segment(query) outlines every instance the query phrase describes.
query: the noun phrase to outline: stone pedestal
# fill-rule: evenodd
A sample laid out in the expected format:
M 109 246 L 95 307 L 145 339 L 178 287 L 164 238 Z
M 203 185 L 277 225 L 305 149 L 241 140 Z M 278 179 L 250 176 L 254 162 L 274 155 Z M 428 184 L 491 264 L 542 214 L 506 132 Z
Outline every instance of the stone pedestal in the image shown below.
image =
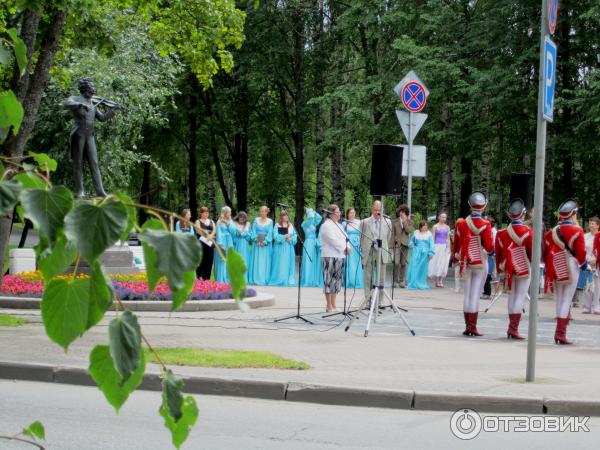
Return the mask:
M 124 274 L 139 273 L 139 268 L 135 266 L 133 259 L 133 253 L 127 244 L 122 245 L 116 244 L 106 250 L 101 257 L 101 261 L 107 274 Z M 81 260 L 78 268 L 77 273 L 89 274 L 91 271 L 88 261 Z M 72 266 L 68 272 L 72 272 L 73 268 Z
M 36 260 L 35 251 L 30 248 L 18 248 L 10 250 L 10 254 L 9 273 L 14 274 L 22 272 L 32 272 L 36 270 Z

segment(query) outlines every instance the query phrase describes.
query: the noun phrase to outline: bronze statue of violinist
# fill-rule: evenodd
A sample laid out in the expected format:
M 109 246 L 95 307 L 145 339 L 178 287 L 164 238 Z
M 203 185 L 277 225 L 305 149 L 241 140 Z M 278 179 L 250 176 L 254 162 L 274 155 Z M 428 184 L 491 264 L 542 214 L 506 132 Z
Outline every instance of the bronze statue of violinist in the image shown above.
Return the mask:
M 83 181 L 83 169 L 82 164 L 85 156 L 89 165 L 95 191 L 98 196 L 106 196 L 103 186 L 100 171 L 98 165 L 97 150 L 94 135 L 94 128 L 96 119 L 102 122 L 109 120 L 115 115 L 118 109 L 124 109 L 121 105 L 109 100 L 95 96 L 95 87 L 91 80 L 84 78 L 79 80 L 78 87 L 81 95 L 69 97 L 63 106 L 73 114 L 74 126 L 70 135 L 70 149 L 73 162 L 73 174 L 75 185 L 75 192 L 78 197 L 85 197 Z M 108 109 L 105 113 L 97 108 L 102 105 Z

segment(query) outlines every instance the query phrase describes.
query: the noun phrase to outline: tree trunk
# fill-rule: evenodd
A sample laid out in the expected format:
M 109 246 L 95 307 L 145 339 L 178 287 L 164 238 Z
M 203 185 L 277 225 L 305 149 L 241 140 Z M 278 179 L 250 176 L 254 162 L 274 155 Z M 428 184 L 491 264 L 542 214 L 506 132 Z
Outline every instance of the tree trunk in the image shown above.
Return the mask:
M 23 75 L 20 74 L 18 65 L 15 64 L 12 83 L 12 89 L 19 101 L 23 102 L 28 90 L 30 78 L 30 72 L 33 61 L 33 57 L 39 24 L 40 18 L 40 12 L 28 9 L 24 13 L 21 27 L 20 36 L 24 43 L 27 49 L 27 67 Z
M 52 67 L 64 26 L 66 15 L 65 11 L 56 10 L 50 14 L 50 21 L 43 37 L 33 75 L 27 84 L 27 91 L 23 98 L 22 103 L 24 111 L 24 115 L 18 135 L 15 137 L 11 132 L 3 146 L 3 154 L 10 156 L 22 156 L 27 142 L 33 130 L 42 96 L 50 77 L 50 71 Z M 24 86 L 16 88 L 23 91 Z M 33 32 L 32 28 L 28 33 Z
M 196 92 L 198 88 L 197 82 L 194 81 L 195 91 L 190 97 L 190 108 L 188 116 L 189 119 L 190 135 L 188 151 L 189 160 L 188 175 L 188 187 L 187 191 L 188 197 L 188 203 L 192 216 L 192 220 L 196 220 L 198 208 L 197 191 L 197 137 L 198 133 L 197 112 L 197 99 Z
M 236 133 L 234 137 L 234 176 L 235 180 L 236 202 L 238 211 L 246 211 L 247 209 L 248 172 L 248 134 L 247 123 L 246 126 L 241 133 Z
M 450 198 L 450 192 L 451 188 L 450 183 L 451 177 L 450 175 L 453 161 L 444 159 L 445 162 L 443 166 L 440 178 L 438 196 L 438 209 L 437 213 L 440 211 L 445 210 L 450 218 L 450 211 L 452 208 Z
M 209 163 L 208 165 L 208 169 L 206 172 L 207 183 L 208 189 L 208 206 L 210 213 L 211 217 L 216 220 L 218 217 L 217 213 L 216 196 L 216 187 L 213 173 Z
M 473 190 L 472 185 L 472 172 L 473 168 L 472 159 L 465 157 L 461 157 L 461 169 L 460 192 L 460 203 L 459 208 L 461 217 L 466 217 L 470 213 L 470 209 L 468 203 L 468 199 Z
M 148 161 L 143 161 L 142 165 L 143 171 L 143 175 L 141 187 L 140 192 L 140 203 L 144 205 L 150 205 L 150 179 L 151 163 Z M 139 212 L 139 224 L 143 225 L 148 218 L 148 214 L 142 208 Z
M 424 177 L 421 181 L 421 214 L 423 218 L 423 220 L 427 220 L 428 214 L 428 192 L 429 188 L 428 177 Z
M 18 135 L 14 136 L 11 132 L 2 147 L 2 154 L 9 156 L 22 156 L 24 149 L 33 129 L 43 92 L 48 82 L 55 55 L 58 49 L 59 40 L 62 34 L 66 16 L 65 11 L 53 10 L 50 14 L 50 22 L 42 39 L 33 76 L 19 82 L 14 86 L 23 106 L 24 116 Z M 25 12 L 24 19 L 23 38 L 27 48 L 28 60 L 28 69 L 30 68 L 39 24 L 39 15 L 31 12 Z M 12 214 L 8 213 L 5 217 L 0 218 L 0 256 L 4 258 L 9 239 L 12 220 Z M 3 274 L 0 270 L 0 284 Z
M 315 210 L 320 211 L 324 207 L 325 200 L 324 196 L 325 192 L 325 157 L 326 159 L 325 150 L 323 143 L 324 126 L 323 121 L 324 119 L 321 107 L 319 107 L 319 111 L 317 115 L 317 119 L 315 137 L 316 159 L 316 181 L 315 204 Z
M 337 204 L 342 211 L 344 208 L 344 202 L 345 198 L 343 178 L 343 159 L 342 154 L 343 150 L 341 146 L 337 145 L 332 148 L 330 152 L 331 158 L 332 188 L 332 203 Z

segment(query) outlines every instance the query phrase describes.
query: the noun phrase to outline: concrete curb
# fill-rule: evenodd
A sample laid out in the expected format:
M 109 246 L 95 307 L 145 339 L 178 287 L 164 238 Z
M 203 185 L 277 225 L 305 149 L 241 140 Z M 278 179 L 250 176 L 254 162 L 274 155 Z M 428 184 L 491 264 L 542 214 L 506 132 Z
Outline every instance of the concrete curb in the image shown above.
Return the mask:
M 239 307 L 237 302 L 232 299 L 224 299 L 220 300 L 189 300 L 177 312 L 215 311 L 230 310 L 237 310 Z M 122 301 L 123 305 L 133 311 L 171 312 L 172 301 Z M 40 309 L 41 298 L 18 297 L 0 297 L 0 308 L 15 309 Z M 255 296 L 244 299 L 243 303 L 247 305 L 251 308 L 270 307 L 275 305 L 275 299 L 273 295 L 260 293 Z M 114 310 L 114 306 L 110 306 L 109 310 Z
M 183 378 L 185 393 L 194 394 L 232 396 L 285 401 L 347 406 L 442 411 L 454 412 L 460 409 L 469 408 L 485 413 L 584 416 L 600 416 L 600 401 L 567 400 L 537 397 L 519 397 L 403 390 L 377 389 L 343 386 L 306 384 L 280 381 L 192 376 Z M 0 362 L 0 379 L 44 382 L 90 386 L 96 385 L 84 368 L 13 362 Z M 158 373 L 146 373 L 139 389 L 154 391 L 161 391 L 161 381 Z

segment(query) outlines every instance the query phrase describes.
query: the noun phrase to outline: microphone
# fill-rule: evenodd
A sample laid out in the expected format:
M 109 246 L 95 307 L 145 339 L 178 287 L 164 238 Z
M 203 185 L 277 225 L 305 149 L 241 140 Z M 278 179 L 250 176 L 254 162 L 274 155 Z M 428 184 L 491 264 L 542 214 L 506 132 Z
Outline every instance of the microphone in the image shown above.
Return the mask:
M 385 214 L 377 213 L 378 216 L 382 216 L 387 219 L 391 219 L 391 217 L 390 216 Z
M 292 209 L 293 208 L 289 205 L 282 203 L 276 203 L 277 206 L 288 209 Z

